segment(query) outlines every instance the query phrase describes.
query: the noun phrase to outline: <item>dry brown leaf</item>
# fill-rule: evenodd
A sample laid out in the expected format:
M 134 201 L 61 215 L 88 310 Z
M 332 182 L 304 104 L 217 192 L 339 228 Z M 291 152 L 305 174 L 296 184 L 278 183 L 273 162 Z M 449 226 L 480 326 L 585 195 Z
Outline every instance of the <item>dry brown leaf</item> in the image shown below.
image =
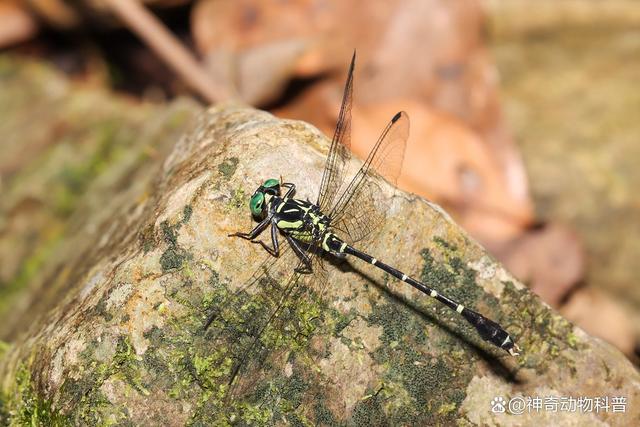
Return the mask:
M 34 18 L 24 7 L 20 2 L 12 0 L 0 0 L 0 49 L 28 40 L 36 34 L 38 30 L 38 24 Z
M 454 117 L 436 111 L 417 101 L 408 98 L 354 108 L 353 143 L 354 152 L 361 157 L 366 156 L 384 125 L 397 111 L 406 110 L 411 118 L 411 132 L 406 149 L 403 170 L 399 183 L 401 188 L 431 199 L 449 208 L 459 223 L 477 238 L 483 240 L 487 238 L 505 240 L 520 234 L 523 228 L 532 221 L 531 205 L 512 195 L 509 191 L 505 176 L 494 154 L 478 135 Z
M 242 100 L 253 105 L 264 105 L 277 99 L 281 94 L 288 83 L 299 59 L 306 51 L 308 45 L 302 40 L 285 40 L 256 48 L 247 49 L 241 53 L 221 49 L 210 53 L 204 57 L 204 64 L 208 71 L 215 80 L 230 88 L 235 88 Z
M 290 73 L 285 81 L 295 77 L 307 77 L 316 76 L 337 69 L 345 69 L 354 49 L 358 49 L 361 63 L 366 54 L 374 49 L 384 21 L 397 1 L 383 2 L 324 0 L 293 0 L 284 2 L 277 0 L 199 0 L 192 10 L 192 33 L 197 49 L 208 61 L 214 73 L 219 74 L 222 68 L 230 72 L 229 81 L 240 81 L 242 72 L 236 68 L 249 50 L 254 57 L 261 57 L 264 62 L 256 65 L 257 69 L 249 72 L 254 75 L 260 72 L 267 74 L 278 67 L 269 66 L 268 62 L 275 62 L 265 50 L 271 50 L 276 46 L 304 46 L 293 62 L 287 64 Z M 267 76 L 261 79 L 267 85 L 283 78 Z M 231 58 L 232 65 L 214 63 L 219 58 Z M 268 92 L 271 88 L 261 88 L 256 92 Z

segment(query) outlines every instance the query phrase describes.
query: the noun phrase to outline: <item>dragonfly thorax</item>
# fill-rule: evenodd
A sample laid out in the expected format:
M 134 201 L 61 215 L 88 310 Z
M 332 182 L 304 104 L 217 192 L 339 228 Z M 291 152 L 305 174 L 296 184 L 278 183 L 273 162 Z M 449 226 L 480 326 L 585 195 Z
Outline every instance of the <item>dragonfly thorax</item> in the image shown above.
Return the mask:
M 323 236 L 327 233 L 330 225 L 330 218 L 321 212 L 318 206 L 308 201 L 299 199 L 274 196 L 269 201 L 269 212 L 273 217 L 273 221 L 280 230 L 300 241 L 308 243 L 321 240 Z

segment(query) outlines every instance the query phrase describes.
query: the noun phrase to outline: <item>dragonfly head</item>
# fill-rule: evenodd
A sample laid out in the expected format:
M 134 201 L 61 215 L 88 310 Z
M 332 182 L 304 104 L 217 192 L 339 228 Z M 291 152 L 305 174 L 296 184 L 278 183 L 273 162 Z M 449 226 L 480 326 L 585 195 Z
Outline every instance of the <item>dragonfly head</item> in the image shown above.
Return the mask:
M 280 182 L 276 179 L 268 179 L 255 191 L 250 200 L 250 209 L 253 216 L 257 218 L 264 218 L 266 214 L 268 203 L 271 198 L 280 194 Z

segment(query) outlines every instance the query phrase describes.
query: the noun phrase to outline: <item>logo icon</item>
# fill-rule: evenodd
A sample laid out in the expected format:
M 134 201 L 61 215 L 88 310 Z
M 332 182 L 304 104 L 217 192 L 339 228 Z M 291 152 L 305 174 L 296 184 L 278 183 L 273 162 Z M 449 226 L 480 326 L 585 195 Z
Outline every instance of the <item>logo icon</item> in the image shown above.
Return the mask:
M 497 396 L 492 399 L 490 403 L 491 403 L 491 411 L 494 413 L 502 413 L 506 412 L 506 402 L 504 398 L 500 396 Z

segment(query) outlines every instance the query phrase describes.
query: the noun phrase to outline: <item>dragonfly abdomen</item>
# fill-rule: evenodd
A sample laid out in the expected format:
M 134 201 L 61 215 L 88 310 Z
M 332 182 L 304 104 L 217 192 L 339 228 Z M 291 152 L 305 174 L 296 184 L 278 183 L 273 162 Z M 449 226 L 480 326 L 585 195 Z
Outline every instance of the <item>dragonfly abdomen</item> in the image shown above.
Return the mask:
M 345 254 L 354 256 L 386 272 L 396 278 L 410 285 L 425 294 L 437 300 L 463 316 L 478 332 L 483 339 L 507 351 L 513 355 L 517 355 L 518 348 L 509 334 L 496 323 L 477 312 L 468 308 L 461 304 L 443 295 L 421 282 L 416 280 L 399 270 L 347 244 L 331 233 L 327 233 L 324 244 L 329 250 L 338 254 Z

